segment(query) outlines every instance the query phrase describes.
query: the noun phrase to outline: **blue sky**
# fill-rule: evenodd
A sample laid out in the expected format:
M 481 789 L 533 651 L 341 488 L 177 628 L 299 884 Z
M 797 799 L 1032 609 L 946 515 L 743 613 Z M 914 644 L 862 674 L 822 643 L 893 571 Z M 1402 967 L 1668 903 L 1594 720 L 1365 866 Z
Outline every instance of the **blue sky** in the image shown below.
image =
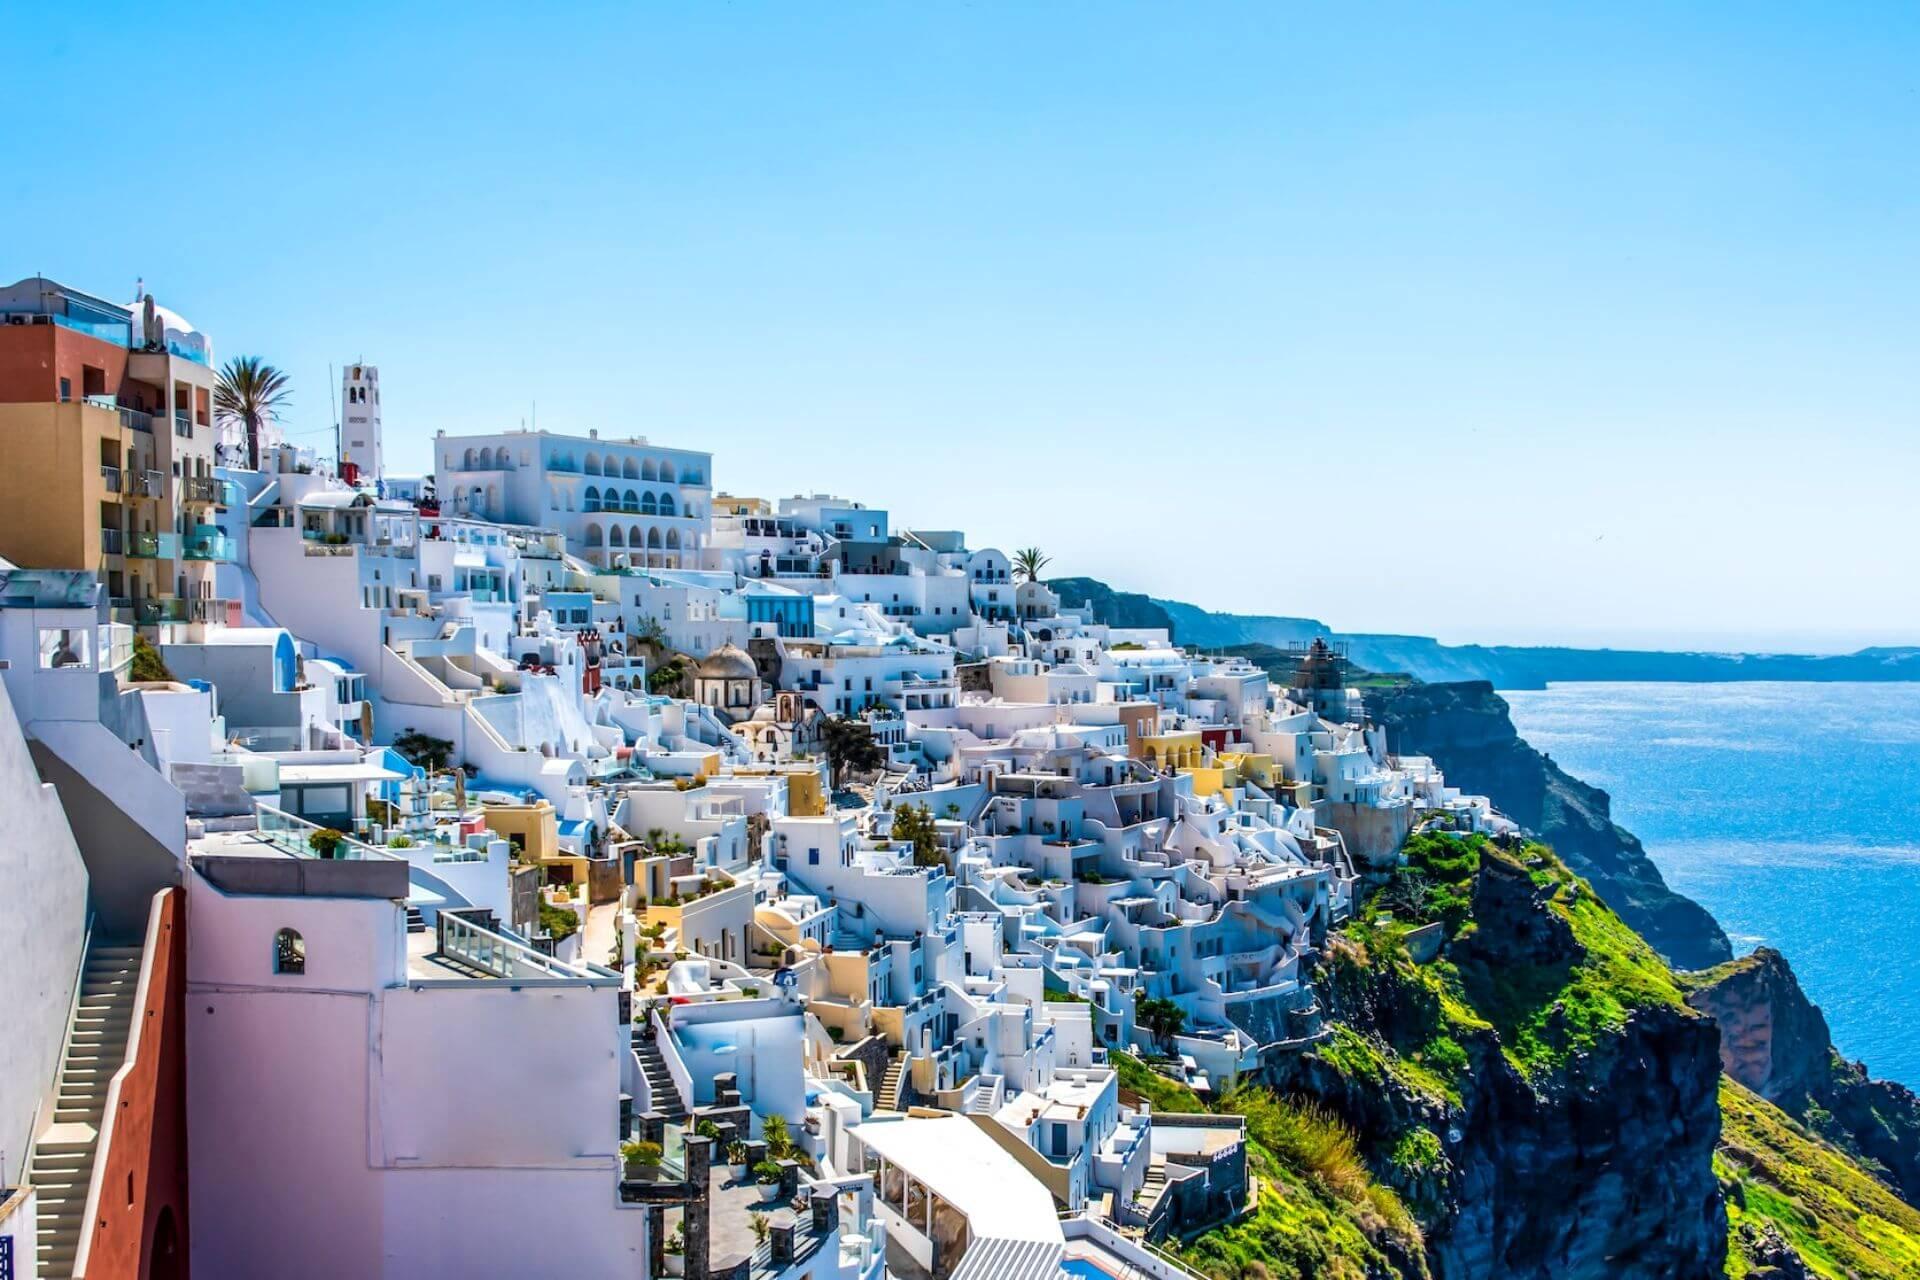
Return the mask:
M 1823 648 L 1920 639 L 1920 544 L 1912 518 L 1920 426 L 1920 10 L 1908 5 L 1499 6 L 724 4 L 313 6 L 263 19 L 252 6 L 0 5 L 0 47 L 37 85 L 1 142 L 0 277 L 42 273 L 121 299 L 137 278 L 211 334 L 221 355 L 259 353 L 291 371 L 299 398 L 289 428 L 329 440 L 328 365 L 362 357 L 381 366 L 393 464 L 422 469 L 433 432 L 540 426 L 630 432 L 714 452 L 720 486 L 764 496 L 827 488 L 893 507 L 902 523 L 965 528 L 978 543 L 1043 546 L 1057 569 L 1218 608 L 1313 615 L 1345 629 L 1417 631 L 1462 640 Z

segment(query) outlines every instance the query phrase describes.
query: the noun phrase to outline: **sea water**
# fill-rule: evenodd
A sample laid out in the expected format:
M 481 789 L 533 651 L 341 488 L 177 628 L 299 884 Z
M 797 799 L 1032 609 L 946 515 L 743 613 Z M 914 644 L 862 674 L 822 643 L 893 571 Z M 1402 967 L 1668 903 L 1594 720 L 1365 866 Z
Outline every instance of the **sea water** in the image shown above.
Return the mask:
M 1740 954 L 1764 943 L 1786 954 L 1807 993 L 1823 1009 L 1842 1054 L 1865 1061 L 1870 1073 L 1920 1088 L 1920 684 L 1726 683 L 1557 684 L 1544 691 L 1503 692 L 1521 736 L 1572 774 L 1611 793 L 1614 820 L 1640 837 L 1668 883 L 1712 911 Z

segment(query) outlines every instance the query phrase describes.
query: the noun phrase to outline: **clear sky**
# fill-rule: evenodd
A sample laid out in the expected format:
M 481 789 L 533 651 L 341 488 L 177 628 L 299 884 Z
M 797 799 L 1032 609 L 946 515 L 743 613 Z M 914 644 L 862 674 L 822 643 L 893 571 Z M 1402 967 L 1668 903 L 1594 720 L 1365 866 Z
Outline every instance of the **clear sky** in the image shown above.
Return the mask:
M 1494 6 L 1061 4 L 171 5 L 0 1 L 0 40 L 16 95 L 0 145 L 0 276 L 46 275 L 124 301 L 138 276 L 230 355 L 255 352 L 291 371 L 303 443 L 329 441 L 328 365 L 361 358 L 381 366 L 391 465 L 424 470 L 433 432 L 541 427 L 628 433 L 714 451 L 721 488 L 769 496 L 826 488 L 893 509 L 900 524 L 966 529 L 976 545 L 1042 546 L 1062 572 L 1223 609 L 1315 615 L 1342 629 L 1414 631 L 1460 640 L 1834 648 L 1920 637 L 1920 8 L 1910 4 Z

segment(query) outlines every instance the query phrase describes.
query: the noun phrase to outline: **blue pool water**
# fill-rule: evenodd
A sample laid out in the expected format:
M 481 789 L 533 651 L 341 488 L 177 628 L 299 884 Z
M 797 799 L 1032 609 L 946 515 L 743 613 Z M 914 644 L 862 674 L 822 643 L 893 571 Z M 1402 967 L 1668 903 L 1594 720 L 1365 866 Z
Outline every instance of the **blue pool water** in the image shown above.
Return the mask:
M 1113 1280 L 1111 1274 L 1090 1260 L 1079 1258 L 1066 1258 L 1061 1263 L 1061 1276 L 1073 1280 Z
M 1539 691 L 1504 693 L 1520 734 L 1571 773 L 1611 793 L 1615 820 L 1639 836 L 1669 883 L 1710 909 L 1741 953 L 1763 942 L 1785 953 L 1810 997 L 1823 1008 L 1842 1053 L 1865 1061 L 1872 1074 L 1920 1087 L 1920 684 L 1743 683 L 1739 684 L 1566 684 Z

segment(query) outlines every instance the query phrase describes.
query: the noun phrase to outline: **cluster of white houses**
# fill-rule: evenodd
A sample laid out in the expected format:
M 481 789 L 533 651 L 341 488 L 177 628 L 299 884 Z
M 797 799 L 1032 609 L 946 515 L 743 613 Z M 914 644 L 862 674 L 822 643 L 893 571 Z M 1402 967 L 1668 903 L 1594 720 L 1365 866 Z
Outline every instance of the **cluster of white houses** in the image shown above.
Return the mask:
M 595 434 L 439 435 L 431 481 L 381 476 L 377 373 L 349 368 L 348 403 L 370 405 L 345 468 L 275 445 L 255 468 L 223 467 L 204 519 L 221 539 L 204 608 L 153 625 L 117 606 L 93 565 L 0 565 L 0 805 L 45 829 L 31 858 L 0 851 L 0 939 L 27 913 L 35 943 L 0 1056 L 0 1185 L 30 1189 L 0 1221 L 40 1276 L 164 1274 L 394 1277 L 437 1274 L 843 1278 L 1179 1273 L 1153 1243 L 1231 1217 L 1251 1194 L 1238 1119 L 1164 1114 L 1121 1084 L 1114 1054 L 1136 1053 L 1203 1092 L 1322 1035 L 1307 969 L 1364 875 L 1430 810 L 1481 830 L 1505 821 L 1421 760 L 1392 758 L 1323 646 L 1285 686 L 1245 662 L 1183 652 L 1165 632 L 1106 627 L 958 532 L 896 528 L 887 510 L 821 495 L 766 501 L 716 493 L 709 453 Z

